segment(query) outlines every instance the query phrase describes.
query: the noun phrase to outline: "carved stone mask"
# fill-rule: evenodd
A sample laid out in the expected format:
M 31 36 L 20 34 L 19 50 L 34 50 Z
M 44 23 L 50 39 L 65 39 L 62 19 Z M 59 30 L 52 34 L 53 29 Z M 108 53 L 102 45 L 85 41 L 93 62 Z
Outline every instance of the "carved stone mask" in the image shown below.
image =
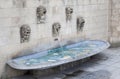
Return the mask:
M 31 28 L 27 25 L 22 25 L 20 28 L 20 33 L 21 41 L 20 39 L 21 43 L 28 42 L 29 42 L 31 32 Z
M 55 37 L 59 36 L 61 26 L 60 23 L 54 23 L 52 26 L 52 31 L 53 37 Z
M 77 20 L 77 32 L 80 33 L 78 32 L 83 31 L 85 20 L 84 21 L 83 17 L 78 17 Z
M 39 6 L 37 9 L 36 13 L 37 17 L 37 23 L 39 24 L 40 23 L 44 23 L 46 19 L 46 13 L 47 11 L 45 7 L 43 6 Z
M 70 21 L 72 18 L 73 9 L 71 7 L 67 7 L 66 10 L 66 21 Z

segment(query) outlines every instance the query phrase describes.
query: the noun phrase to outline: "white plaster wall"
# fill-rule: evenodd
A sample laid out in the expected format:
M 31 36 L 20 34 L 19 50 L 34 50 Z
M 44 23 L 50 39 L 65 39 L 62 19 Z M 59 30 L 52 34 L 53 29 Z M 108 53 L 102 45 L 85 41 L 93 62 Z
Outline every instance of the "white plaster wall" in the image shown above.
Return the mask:
M 52 24 L 55 22 L 60 22 L 60 23 L 62 26 L 60 33 L 60 41 L 61 41 L 63 45 L 69 43 L 73 42 L 77 42 L 81 40 L 82 39 L 91 39 L 108 40 L 108 14 L 109 10 L 108 3 L 109 5 L 109 0 L 0 0 L 0 75 L 9 77 L 23 74 L 24 71 L 20 71 L 11 69 L 7 66 L 6 68 L 6 62 L 10 59 L 19 56 L 32 53 L 36 50 L 38 50 L 36 51 L 48 49 L 57 46 L 57 44 L 52 36 Z M 29 43 L 20 44 L 20 37 L 19 30 L 21 25 L 24 25 L 22 24 L 27 24 L 31 27 L 32 31 L 31 36 Z M 43 5 L 46 6 L 47 10 L 47 20 L 45 24 L 37 24 L 36 19 L 36 9 L 39 5 Z M 84 31 L 79 34 L 76 33 L 76 17 L 79 16 L 81 16 L 85 19 L 86 23 L 85 21 Z M 73 7 L 74 10 L 72 22 L 66 23 L 65 17 L 65 8 L 66 6 L 70 6 Z M 39 49 L 36 48 L 40 47 L 39 48 Z M 1 74 L 4 73 L 4 75 Z

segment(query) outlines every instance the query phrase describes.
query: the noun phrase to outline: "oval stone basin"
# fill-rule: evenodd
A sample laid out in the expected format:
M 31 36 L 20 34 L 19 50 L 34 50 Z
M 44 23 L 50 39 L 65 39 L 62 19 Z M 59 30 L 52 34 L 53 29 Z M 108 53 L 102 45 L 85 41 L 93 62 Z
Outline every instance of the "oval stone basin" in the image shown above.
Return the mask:
M 62 64 L 63 64 L 79 60 L 84 58 L 89 57 L 98 53 L 99 53 L 104 50 L 108 48 L 111 45 L 107 42 L 98 40 L 84 40 L 86 41 L 81 41 L 78 43 L 73 44 L 65 46 L 58 48 L 53 49 L 44 51 L 30 55 L 21 57 L 19 57 L 15 59 L 10 60 L 7 62 L 9 66 L 11 66 L 13 68 L 21 70 L 25 70 L 40 69 L 44 69 L 53 67 L 58 66 Z

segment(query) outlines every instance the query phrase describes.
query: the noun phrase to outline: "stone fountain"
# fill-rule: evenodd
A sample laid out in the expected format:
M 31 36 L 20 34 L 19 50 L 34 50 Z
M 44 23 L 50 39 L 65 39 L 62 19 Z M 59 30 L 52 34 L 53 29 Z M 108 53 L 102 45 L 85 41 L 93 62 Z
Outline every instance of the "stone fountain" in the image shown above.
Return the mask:
M 60 35 L 62 35 L 61 28 L 64 29 L 61 22 L 57 21 L 58 22 L 54 22 L 51 26 L 51 32 L 52 32 L 51 36 L 56 40 L 53 41 L 57 41 L 59 43 L 60 47 L 57 47 L 42 51 L 40 51 L 36 53 L 25 56 L 17 57 L 8 61 L 7 64 L 11 67 L 18 70 L 23 70 L 25 71 L 30 70 L 34 72 L 32 73 L 36 73 L 33 71 L 37 71 L 48 69 L 48 70 L 53 68 L 58 67 L 60 67 L 60 71 L 61 71 L 67 68 L 62 66 L 65 64 L 67 64 L 71 63 L 82 60 L 83 59 L 87 58 L 99 53 L 104 50 L 108 48 L 110 45 L 107 41 L 95 40 L 85 40 L 79 41 L 73 44 L 67 45 L 69 44 L 63 45 L 62 46 L 60 39 Z M 23 24 L 20 28 L 20 43 L 24 44 L 25 43 L 29 43 L 31 38 L 31 32 L 34 30 L 27 24 Z M 40 6 L 36 8 L 36 25 L 40 27 L 41 26 L 46 24 L 46 15 L 48 12 L 46 11 L 48 11 L 45 6 L 41 6 L 40 4 Z M 75 20 L 76 24 L 76 26 L 74 26 L 76 29 L 76 34 L 81 34 L 79 33 L 84 31 L 85 20 L 84 17 L 78 16 Z M 70 7 L 67 7 L 66 6 L 64 15 L 66 16 L 66 22 L 70 23 L 71 22 L 74 20 L 72 17 L 73 17 L 74 9 Z M 73 65 L 71 64 L 71 66 L 75 66 Z M 46 71 L 48 72 L 50 71 Z M 53 70 L 54 72 L 54 69 Z

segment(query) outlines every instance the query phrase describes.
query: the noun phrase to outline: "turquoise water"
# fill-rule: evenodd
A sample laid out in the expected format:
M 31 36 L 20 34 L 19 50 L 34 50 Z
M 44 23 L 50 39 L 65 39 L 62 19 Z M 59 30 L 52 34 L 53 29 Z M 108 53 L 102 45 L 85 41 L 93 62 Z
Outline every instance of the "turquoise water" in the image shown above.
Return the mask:
M 81 55 L 82 54 L 83 54 L 95 51 L 96 49 L 99 50 L 105 46 L 106 46 L 106 43 L 105 42 L 93 41 L 89 42 L 91 41 L 85 41 L 75 44 L 67 46 L 63 46 L 62 48 L 57 48 L 50 50 L 47 51 L 48 54 L 44 56 L 40 57 L 42 56 L 38 57 L 40 56 L 36 57 L 32 57 L 27 59 L 25 57 L 25 59 L 23 58 L 22 60 L 22 58 L 16 61 L 17 64 L 19 64 L 27 66 L 32 66 L 42 64 L 46 64 L 58 62 L 64 60 L 64 61 L 69 59 L 73 59 Z

